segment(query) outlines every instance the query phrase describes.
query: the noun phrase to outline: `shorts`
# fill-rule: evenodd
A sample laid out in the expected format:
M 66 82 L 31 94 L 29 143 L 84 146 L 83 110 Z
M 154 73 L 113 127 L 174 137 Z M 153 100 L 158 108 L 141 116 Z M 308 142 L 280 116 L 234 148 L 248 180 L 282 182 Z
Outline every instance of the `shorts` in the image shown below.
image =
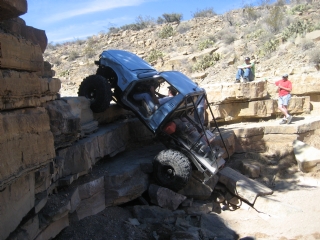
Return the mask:
M 283 106 L 288 106 L 289 102 L 291 98 L 291 94 L 287 94 L 287 95 L 279 97 L 278 101 L 278 105 L 280 106 L 285 105 Z

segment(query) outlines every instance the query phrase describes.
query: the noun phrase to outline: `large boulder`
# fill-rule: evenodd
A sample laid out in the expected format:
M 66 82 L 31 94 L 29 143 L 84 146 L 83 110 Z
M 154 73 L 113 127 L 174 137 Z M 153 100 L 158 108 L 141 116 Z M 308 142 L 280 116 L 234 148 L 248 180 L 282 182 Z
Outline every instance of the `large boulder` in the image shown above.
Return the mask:
M 0 21 L 6 20 L 7 19 L 14 18 L 26 13 L 27 11 L 27 0 L 0 0 Z

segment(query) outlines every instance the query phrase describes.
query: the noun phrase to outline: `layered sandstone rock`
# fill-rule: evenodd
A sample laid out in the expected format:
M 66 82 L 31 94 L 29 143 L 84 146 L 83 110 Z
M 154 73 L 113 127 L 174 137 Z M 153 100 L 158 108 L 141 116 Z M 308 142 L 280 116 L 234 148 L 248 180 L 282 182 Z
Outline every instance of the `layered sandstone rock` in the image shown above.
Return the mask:
M 13 70 L 0 70 L 0 110 L 6 110 L 19 108 L 32 107 L 37 107 L 41 106 L 45 102 L 57 99 L 57 94 L 61 86 L 61 80 L 54 78 L 43 78 L 39 77 L 36 73 L 25 72 L 21 72 Z
M 30 41 L 20 38 L 18 38 L 10 34 L 0 33 L 1 53 L 1 58 L 0 67 L 5 68 L 30 71 L 31 72 L 42 71 L 43 67 L 43 62 L 42 51 L 39 45 L 35 45 Z
M 0 151 L 2 155 L 1 159 L 0 178 L 1 187 L 11 180 L 42 166 L 52 160 L 55 156 L 55 152 L 53 146 L 53 133 L 50 131 L 49 118 L 44 108 L 29 108 L 0 113 L 0 122 L 2 123 L 0 126 Z
M 2 21 L 0 21 L 0 28 L 4 33 L 8 33 L 18 38 L 22 38 L 27 40 L 31 42 L 35 45 L 39 45 L 41 49 L 41 50 L 43 54 L 45 50 L 48 42 L 46 34 L 44 30 L 37 29 L 33 27 L 29 26 L 27 26 L 24 20 L 18 17 L 19 18 L 13 18 Z
M 8 19 L 17 17 L 27 12 L 27 0 L 1 0 L 0 3 L 0 21 Z

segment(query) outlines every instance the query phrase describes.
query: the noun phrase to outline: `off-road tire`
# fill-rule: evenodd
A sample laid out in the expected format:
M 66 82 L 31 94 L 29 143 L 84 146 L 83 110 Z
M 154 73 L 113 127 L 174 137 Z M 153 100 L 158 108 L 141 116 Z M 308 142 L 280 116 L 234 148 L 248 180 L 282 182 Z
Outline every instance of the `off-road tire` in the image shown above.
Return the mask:
M 110 102 L 112 98 L 112 93 L 110 83 L 103 77 L 99 75 L 90 75 L 83 80 L 79 87 L 78 95 L 80 96 L 84 96 L 92 101 L 90 106 L 93 112 L 99 113 L 104 111 L 110 106 Z
M 168 149 L 162 151 L 155 157 L 153 162 L 154 174 L 155 179 L 158 184 L 164 187 L 166 187 L 174 191 L 178 191 L 185 187 L 189 180 L 192 174 L 192 170 L 190 162 L 186 156 L 180 152 L 172 149 Z

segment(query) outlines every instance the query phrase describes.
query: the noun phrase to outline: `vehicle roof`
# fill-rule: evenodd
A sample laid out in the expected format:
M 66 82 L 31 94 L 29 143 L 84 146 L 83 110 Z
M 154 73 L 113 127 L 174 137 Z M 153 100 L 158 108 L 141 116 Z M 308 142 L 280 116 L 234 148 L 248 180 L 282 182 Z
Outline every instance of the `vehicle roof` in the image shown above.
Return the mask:
M 121 65 L 132 71 L 141 70 L 151 70 L 155 71 L 156 69 L 152 67 L 149 63 L 145 61 L 141 58 L 135 54 L 124 50 L 109 49 L 111 50 L 106 50 L 102 52 L 103 53 L 99 56 L 106 57 L 106 55 L 110 55 L 112 56 L 114 60 L 118 61 Z

